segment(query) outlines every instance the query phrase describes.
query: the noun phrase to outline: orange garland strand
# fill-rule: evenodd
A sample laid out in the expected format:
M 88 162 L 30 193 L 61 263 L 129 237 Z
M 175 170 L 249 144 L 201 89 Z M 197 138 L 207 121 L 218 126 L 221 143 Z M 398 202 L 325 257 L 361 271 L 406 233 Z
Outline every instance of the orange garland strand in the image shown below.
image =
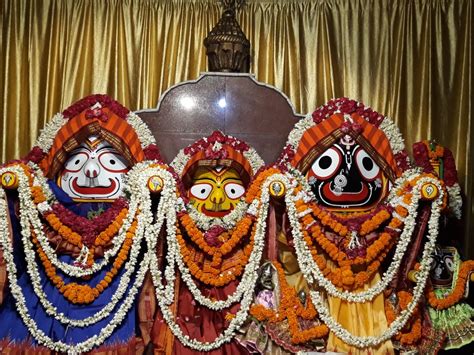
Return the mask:
M 93 302 L 109 285 L 118 272 L 127 258 L 136 230 L 137 222 L 135 219 L 126 234 L 126 237 L 122 246 L 112 266 L 111 270 L 107 272 L 103 279 L 94 287 L 78 284 L 74 282 L 66 284 L 62 278 L 56 273 L 56 269 L 49 259 L 44 251 L 41 247 L 33 230 L 32 233 L 32 240 L 37 248 L 39 257 L 45 269 L 45 273 L 66 299 L 75 304 L 88 304 Z
M 176 237 L 179 244 L 182 257 L 190 272 L 195 278 L 208 285 L 217 287 L 221 287 L 226 285 L 241 275 L 253 249 L 254 243 L 254 237 L 256 230 L 256 225 L 254 224 L 250 238 L 250 242 L 241 250 L 238 250 L 233 257 L 237 264 L 233 265 L 232 264 L 224 263 L 221 268 L 218 268 L 222 262 L 221 253 L 212 254 L 213 258 L 211 263 L 207 262 L 204 263 L 203 268 L 200 268 L 192 256 L 192 252 L 186 244 L 186 242 L 180 232 L 179 226 L 177 229 Z
M 226 241 L 219 247 L 210 246 L 206 241 L 203 234 L 196 226 L 191 217 L 187 214 L 183 214 L 180 218 L 181 225 L 182 225 L 193 242 L 205 253 L 211 256 L 218 254 L 220 256 L 224 256 L 231 252 L 235 247 L 248 232 L 253 223 L 253 219 L 248 216 L 244 217 L 236 226 L 231 234 L 230 239 L 228 232 L 223 232 L 219 237 L 220 239 Z
M 262 305 L 251 305 L 250 314 L 259 321 L 267 321 L 274 323 L 287 319 L 292 343 L 297 344 L 305 343 L 311 340 L 321 338 L 325 336 L 329 333 L 328 327 L 324 324 L 317 325 L 305 330 L 301 330 L 298 323 L 298 316 L 304 319 L 311 320 L 316 318 L 317 312 L 310 298 L 309 297 L 306 307 L 302 305 L 296 293 L 296 290 L 287 283 L 283 268 L 280 263 L 274 260 L 273 264 L 277 270 L 280 286 L 281 297 L 279 307 L 277 312 Z
M 462 263 L 459 271 L 457 280 L 456 281 L 456 285 L 449 295 L 443 298 L 438 298 L 435 293 L 433 289 L 432 285 L 429 286 L 427 294 L 428 304 L 429 302 L 430 307 L 440 310 L 446 309 L 454 305 L 460 301 L 464 295 L 465 291 L 466 284 L 470 273 L 474 272 L 474 260 L 467 260 Z
M 365 257 L 358 256 L 352 259 L 349 258 L 346 253 L 330 240 L 326 236 L 321 228 L 317 223 L 317 220 L 343 237 L 346 237 L 346 243 L 348 243 L 347 235 L 348 231 L 346 227 L 337 221 L 333 219 L 329 213 L 321 209 L 316 204 L 306 205 L 303 201 L 298 201 L 297 206 L 299 212 L 305 211 L 309 208 L 311 209 L 316 218 L 310 214 L 306 214 L 302 219 L 304 225 L 310 226 L 310 230 L 313 237 L 334 262 L 336 262 L 342 267 L 358 266 L 371 263 L 382 255 L 381 252 L 386 251 L 389 246 L 393 245 L 393 238 L 391 234 L 387 232 L 380 233 L 379 237 L 367 248 L 367 252 Z M 363 223 L 359 235 L 365 235 L 372 232 L 391 216 L 387 211 L 382 210 L 370 219 Z M 396 230 L 402 226 L 402 222 L 394 216 L 387 227 Z M 407 211 L 402 207 L 397 207 L 397 213 L 402 216 L 407 216 Z
M 399 340 L 401 344 L 406 345 L 412 345 L 419 341 L 421 337 L 422 324 L 419 310 L 419 306 L 417 305 L 410 319 L 412 321 L 407 323 L 404 332 L 400 331 L 394 336 L 396 340 Z M 397 293 L 399 301 L 399 306 L 401 310 L 406 309 L 412 298 L 412 296 L 409 292 L 405 291 L 401 291 Z M 396 316 L 395 310 L 388 299 L 385 302 L 385 311 L 387 319 L 388 325 L 389 325 L 395 320 Z

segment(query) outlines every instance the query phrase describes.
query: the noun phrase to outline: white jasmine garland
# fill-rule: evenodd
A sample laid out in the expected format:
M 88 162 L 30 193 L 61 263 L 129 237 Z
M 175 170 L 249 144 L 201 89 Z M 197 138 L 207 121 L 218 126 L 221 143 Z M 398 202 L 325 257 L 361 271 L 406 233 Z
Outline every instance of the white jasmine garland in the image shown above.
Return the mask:
M 257 209 L 259 205 L 259 203 L 258 199 L 254 199 L 250 205 L 247 210 L 247 214 L 248 214 L 255 217 L 257 216 L 258 211 Z
M 115 313 L 111 321 L 96 334 L 81 342 L 76 344 L 67 344 L 61 341 L 54 341 L 41 330 L 34 319 L 30 316 L 29 311 L 26 305 L 26 300 L 21 288 L 18 284 L 16 267 L 13 254 L 13 246 L 9 236 L 7 206 L 3 189 L 0 189 L 0 244 L 3 250 L 7 268 L 7 273 L 11 292 L 14 299 L 17 310 L 20 316 L 31 334 L 37 342 L 55 351 L 78 353 L 79 352 L 86 352 L 97 346 L 101 345 L 113 332 L 126 316 L 135 299 L 136 294 L 142 284 L 149 265 L 149 253 L 146 254 L 142 263 L 144 265 L 136 275 L 135 281 L 129 291 L 127 296 Z
M 251 147 L 250 146 L 248 150 L 243 152 L 243 156 L 247 159 L 250 164 L 253 173 L 256 173 L 259 169 L 265 165 L 265 164 L 263 160 L 257 152 Z
M 390 145 L 394 154 L 399 153 L 405 149 L 404 141 L 399 129 L 397 125 L 388 117 L 384 117 L 383 121 L 378 128 L 382 130 L 387 137 L 390 143 Z
M 435 246 L 438 233 L 438 226 L 443 196 L 444 192 L 440 189 L 440 195 L 433 201 L 432 208 L 432 212 L 428 222 L 428 239 L 422 255 L 422 260 L 413 292 L 413 297 L 411 301 L 407 306 L 382 334 L 375 336 L 364 337 L 351 334 L 336 321 L 332 317 L 319 292 L 315 291 L 310 292 L 313 301 L 319 312 L 320 317 L 333 333 L 347 344 L 361 348 L 374 347 L 391 338 L 404 327 L 411 316 L 423 293 L 430 270 L 432 261 L 431 256 L 435 250 Z
M 397 273 L 404 255 L 410 242 L 416 223 L 416 218 L 421 186 L 426 183 L 433 183 L 442 192 L 442 187 L 438 180 L 428 177 L 419 179 L 413 190 L 413 194 L 412 199 L 405 222 L 404 227 L 395 251 L 393 259 L 387 270 L 383 274 L 381 280 L 367 290 L 359 292 L 350 292 L 345 290 L 341 291 L 329 280 L 325 277 L 314 260 L 301 232 L 301 227 L 298 221 L 297 212 L 295 204 L 296 200 L 292 199 L 293 194 L 293 190 L 289 187 L 286 197 L 288 215 L 292 229 L 292 234 L 294 239 L 298 262 L 302 271 L 306 278 L 310 283 L 314 280 L 325 289 L 329 295 L 351 302 L 362 303 L 370 301 L 383 291 Z M 425 244 L 425 250 L 429 248 L 429 244 Z M 422 260 L 422 262 L 429 263 L 429 260 Z M 442 197 L 442 193 L 439 194 L 438 199 Z
M 161 273 L 157 270 L 151 270 L 151 272 L 155 286 L 158 302 L 164 318 L 173 333 L 181 343 L 195 350 L 202 351 L 207 351 L 218 348 L 223 344 L 232 340 L 236 333 L 248 316 L 248 311 L 253 300 L 253 290 L 258 277 L 257 272 L 249 272 L 259 265 L 261 254 L 259 249 L 263 247 L 260 243 L 261 236 L 265 236 L 266 224 L 266 217 L 268 212 L 269 194 L 269 186 L 273 181 L 272 177 L 279 180 L 286 179 L 284 176 L 276 175 L 269 178 L 263 184 L 262 189 L 261 204 L 259 210 L 256 228 L 255 246 L 245 270 L 247 279 L 241 281 L 242 288 L 247 288 L 243 293 L 240 303 L 240 309 L 230 323 L 228 328 L 212 342 L 203 342 L 193 339 L 183 333 L 179 326 L 175 321 L 172 313 L 169 308 L 170 303 L 166 303 L 170 296 L 165 294 L 166 291 L 161 280 Z M 180 252 L 176 247 L 175 238 L 173 242 L 174 225 L 167 222 L 167 230 L 168 242 L 171 246 L 168 253 L 167 260 L 172 253 L 176 257 L 176 261 L 181 257 L 176 255 Z M 168 280 L 168 275 L 165 275 L 167 286 L 173 281 L 175 273 L 173 271 L 173 280 Z M 200 299 L 199 295 L 194 295 L 196 299 L 207 303 L 204 299 Z M 213 305 L 219 305 L 219 309 L 222 304 L 216 302 Z M 194 287 L 191 285 L 190 290 Z M 153 268 L 152 262 L 151 268 Z
M 230 213 L 222 217 L 213 217 L 207 216 L 196 209 L 193 205 L 189 204 L 185 207 L 190 217 L 194 222 L 199 229 L 206 231 L 215 226 L 220 226 L 228 230 L 234 228 L 238 222 L 244 217 L 248 209 L 248 205 L 241 199 Z
M 127 123 L 132 127 L 137 134 L 140 140 L 141 146 L 143 149 L 152 144 L 156 144 L 155 139 L 147 125 L 146 125 L 138 115 L 133 112 L 129 112 L 126 118 Z
M 451 212 L 457 219 L 461 219 L 462 213 L 462 204 L 461 189 L 458 183 L 453 184 L 455 185 L 450 186 L 446 186 L 446 188 L 448 192 L 448 205 Z
M 175 227 L 177 221 L 176 216 L 176 205 L 181 198 L 177 197 L 176 182 L 171 174 L 166 170 L 156 167 L 151 167 L 142 171 L 138 179 L 140 182 L 136 185 L 136 189 L 147 190 L 146 183 L 151 176 L 159 176 L 163 181 L 163 186 L 160 196 L 160 202 L 157 209 L 154 224 L 148 224 L 145 233 L 148 249 L 152 251 L 150 255 L 150 271 L 152 275 L 157 274 L 161 275 L 161 271 L 159 267 L 159 262 L 155 252 L 157 239 L 165 219 L 167 228 L 172 234 L 169 238 L 176 240 Z M 168 247 L 168 252 L 166 256 L 168 263 L 165 269 L 166 278 L 169 282 L 163 292 L 165 296 L 163 302 L 169 305 L 174 301 L 174 282 L 175 276 L 174 263 L 175 253 L 173 249 L 175 245 L 171 244 Z M 143 208 L 151 214 L 151 200 L 148 194 L 143 193 Z
M 54 139 L 58 132 L 67 121 L 61 113 L 57 113 L 46 125 L 41 131 L 39 136 L 36 141 L 34 145 L 42 149 L 43 152 L 47 152 L 51 149 Z
M 295 149 L 298 145 L 305 131 L 312 127 L 314 124 L 314 122 L 311 114 L 307 114 L 304 118 L 299 120 L 295 125 L 293 130 L 289 133 L 287 144 L 288 144 Z
M 184 149 L 181 149 L 171 163 L 170 165 L 176 172 L 179 176 L 182 176 L 184 171 L 185 166 L 189 159 L 188 155 L 184 153 Z

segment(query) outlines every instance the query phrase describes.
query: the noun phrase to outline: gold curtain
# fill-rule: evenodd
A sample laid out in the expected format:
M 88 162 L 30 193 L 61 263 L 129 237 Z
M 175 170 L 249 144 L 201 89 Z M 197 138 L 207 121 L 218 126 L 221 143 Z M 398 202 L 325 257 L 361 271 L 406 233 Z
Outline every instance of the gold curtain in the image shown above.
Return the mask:
M 468 236 L 474 233 L 474 211 L 471 200 L 473 189 L 472 106 L 473 0 L 249 0 L 237 18 L 251 42 L 252 63 L 251 70 L 259 80 L 280 88 L 288 95 L 299 113 L 309 112 L 333 97 L 346 96 L 357 99 L 392 118 L 399 124 L 409 149 L 414 141 L 432 138 L 452 149 L 456 159 L 461 185 L 466 196 L 464 224 Z M 220 16 L 221 11 L 216 0 L 73 0 L 3 0 L 0 5 L 0 77 L 1 161 L 23 156 L 31 147 L 40 130 L 51 116 L 78 99 L 92 93 L 106 93 L 133 110 L 155 107 L 161 93 L 173 84 L 196 77 L 207 68 L 203 40 Z M 464 246 L 470 257 L 474 257 L 474 243 L 465 238 Z

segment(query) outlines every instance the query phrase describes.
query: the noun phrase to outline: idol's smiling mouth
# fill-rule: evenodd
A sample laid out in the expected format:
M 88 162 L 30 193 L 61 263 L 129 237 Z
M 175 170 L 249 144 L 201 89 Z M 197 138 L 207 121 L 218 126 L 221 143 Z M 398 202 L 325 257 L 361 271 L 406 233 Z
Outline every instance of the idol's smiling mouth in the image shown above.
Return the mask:
M 363 206 L 368 203 L 371 199 L 373 194 L 373 190 L 372 186 L 368 186 L 361 182 L 361 190 L 358 192 L 342 192 L 337 194 L 332 190 L 330 186 L 330 182 L 326 183 L 322 182 L 318 187 L 319 198 L 328 206 L 337 207 L 341 207 L 346 208 L 350 206 L 351 207 Z
M 232 205 L 231 208 L 227 210 L 223 210 L 215 211 L 206 209 L 204 205 L 202 205 L 201 210 L 202 213 L 210 217 L 223 217 L 228 214 L 232 211 L 234 207 Z
M 78 177 L 76 177 L 72 179 L 71 184 L 71 189 L 80 195 L 109 195 L 116 191 L 117 187 L 117 183 L 114 179 L 110 178 L 109 177 L 110 185 L 108 186 L 101 186 L 91 187 L 81 186 L 77 184 Z

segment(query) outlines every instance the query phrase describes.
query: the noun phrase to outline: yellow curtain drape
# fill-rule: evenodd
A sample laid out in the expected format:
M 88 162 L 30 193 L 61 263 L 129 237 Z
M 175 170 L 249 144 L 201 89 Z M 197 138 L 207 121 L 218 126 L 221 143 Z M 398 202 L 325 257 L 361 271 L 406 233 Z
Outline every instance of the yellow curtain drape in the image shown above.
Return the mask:
M 472 105 L 473 0 L 249 0 L 237 17 L 251 44 L 252 61 L 251 70 L 259 80 L 276 86 L 287 94 L 299 112 L 309 112 L 333 97 L 346 96 L 360 100 L 394 119 L 400 126 L 408 147 L 415 141 L 432 138 L 452 149 L 456 159 L 461 185 L 466 196 L 465 221 L 466 235 L 474 234 L 474 210 L 471 198 L 473 191 Z M 2 0 L 0 7 L 0 79 L 1 161 L 23 156 L 31 147 L 40 130 L 51 116 L 78 99 L 92 93 L 106 93 L 133 110 L 155 107 L 161 93 L 173 84 L 196 77 L 207 68 L 203 40 L 220 16 L 221 10 L 215 0 L 97 0 Z M 474 243 L 465 237 L 464 248 L 474 258 Z

